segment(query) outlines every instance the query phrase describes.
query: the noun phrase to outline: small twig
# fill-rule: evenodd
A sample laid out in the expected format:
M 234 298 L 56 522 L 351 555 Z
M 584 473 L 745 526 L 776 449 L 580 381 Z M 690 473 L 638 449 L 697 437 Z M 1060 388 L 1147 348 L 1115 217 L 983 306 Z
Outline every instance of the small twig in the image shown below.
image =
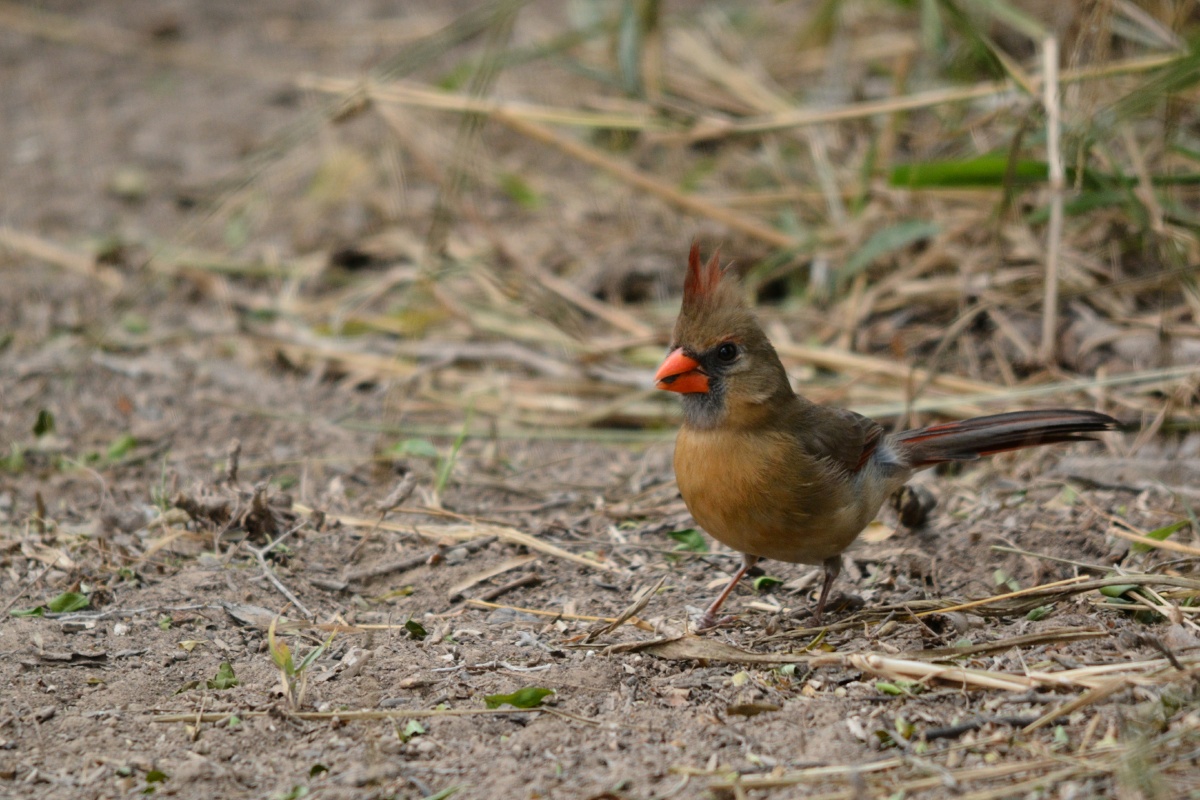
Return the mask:
M 129 609 L 116 608 L 100 612 L 45 613 L 43 617 L 63 621 L 99 621 L 119 617 L 130 617 L 147 613 L 157 613 L 202 610 L 219 610 L 223 607 L 218 604 L 206 603 L 204 604 L 191 604 L 171 606 L 148 606 Z
M 263 571 L 264 575 L 275 587 L 302 615 L 311 620 L 314 616 L 288 588 L 281 582 L 270 567 L 266 560 L 266 555 L 286 538 L 300 529 L 305 523 L 301 521 L 262 548 L 254 548 L 246 541 L 246 548 L 254 555 Z
M 197 710 L 196 719 L 191 734 L 190 739 L 193 743 L 198 740 L 200 734 L 204 709 L 208 699 L 207 692 L 202 695 L 200 704 Z
M 1145 634 L 1138 634 L 1137 637 L 1140 642 L 1147 644 L 1160 651 L 1176 670 L 1182 672 L 1187 672 L 1186 668 L 1180 663 L 1174 652 L 1170 649 L 1156 636 Z
M 404 718 L 418 718 L 516 714 L 545 712 L 545 708 L 527 708 L 506 707 L 495 709 L 412 709 L 309 712 L 292 712 L 285 715 L 292 718 L 307 721 L 354 720 L 374 720 Z M 193 712 L 181 713 L 151 714 L 150 720 L 157 723 L 194 722 L 219 722 L 233 716 L 241 718 L 260 717 L 278 714 L 278 710 L 264 711 L 237 711 L 210 712 L 197 715 Z
M 526 586 L 533 586 L 541 583 L 542 579 L 540 575 L 536 573 L 529 573 L 502 585 L 491 589 L 481 594 L 478 599 L 485 601 L 490 601 L 495 599 L 512 590 Z
M 0 248 L 54 265 L 99 281 L 111 289 L 118 289 L 124 284 L 124 279 L 118 270 L 110 266 L 100 264 L 94 256 L 69 249 L 50 240 L 5 226 L 0 226 Z
M 537 609 L 505 605 L 486 601 L 479 598 L 470 598 L 465 601 L 465 605 L 472 605 L 483 608 L 502 609 L 538 616 L 551 617 L 558 619 L 593 622 L 613 622 L 616 618 L 593 616 L 551 611 L 543 609 Z M 643 620 L 635 618 L 629 621 L 629 623 L 643 630 L 653 632 L 654 628 L 651 624 Z
M 988 724 L 994 724 L 1015 727 L 1024 727 L 1036 721 L 1036 717 L 1006 717 L 986 716 L 943 727 L 928 729 L 921 734 L 926 741 L 945 738 L 956 738 L 966 733 L 976 730 Z
M 346 573 L 344 577 L 347 582 L 362 581 L 392 573 L 406 571 L 430 563 L 448 548 L 443 545 L 433 551 L 399 560 L 367 567 Z M 476 552 L 498 540 L 498 536 L 485 536 L 459 545 L 470 553 Z
M 225 479 L 225 483 L 230 486 L 236 486 L 238 482 L 238 475 L 240 462 L 241 448 L 241 444 L 240 439 L 235 438 L 228 444 L 227 455 L 227 461 Z
M 537 560 L 538 556 L 530 554 L 506 560 L 468 578 L 452 587 L 447 593 L 448 601 L 455 602 L 463 599 L 463 595 L 467 590 L 507 572 L 526 567 Z
M 1067 564 L 1078 568 L 1107 573 L 1118 571 L 1113 567 L 1093 564 L 1052 556 L 1046 554 L 1023 550 L 1018 548 L 998 545 L 990 546 L 993 551 L 1010 553 L 1027 557 Z
M 1022 733 L 1030 733 L 1059 718 L 1070 714 L 1077 710 L 1100 701 L 1130 685 L 1125 676 L 1118 676 L 1095 686 L 1074 699 L 1051 710 L 1034 721 L 1029 723 L 1022 729 Z
M 470 524 L 419 528 L 401 526 L 385 522 L 378 525 L 382 529 L 405 533 L 412 533 L 427 539 L 450 539 L 465 540 L 480 534 L 493 535 L 508 543 L 523 546 L 557 558 L 608 572 L 619 571 L 616 567 L 585 556 L 577 555 L 557 546 L 504 524 L 484 522 L 472 517 L 443 512 L 440 515 L 468 520 Z M 369 527 L 376 524 L 375 520 L 343 516 L 338 518 L 342 525 L 348 527 Z M 299 514 L 311 513 L 311 509 L 297 502 L 293 508 Z
M 946 608 L 934 609 L 920 612 L 913 616 L 925 616 L 953 611 L 959 611 L 1017 597 L 1040 594 L 1052 589 L 1057 589 L 1071 586 L 1087 580 L 1086 575 L 1071 578 L 1001 594 L 986 598 L 961 603 Z
M 347 558 L 347 562 L 354 562 L 362 549 L 370 539 L 389 513 L 405 503 L 412 494 L 416 486 L 416 479 L 414 473 L 407 472 L 389 495 L 378 503 L 379 516 L 374 526 L 367 530 Z
M 584 640 L 585 643 L 590 643 L 599 637 L 611 633 L 628 621 L 637 617 L 657 594 L 667 579 L 668 575 L 663 575 L 656 584 L 643 593 L 641 597 L 626 608 L 617 618 L 598 628 L 588 633 Z
M 26 583 L 8 602 L 0 611 L 0 617 L 6 615 L 13 605 L 31 589 L 35 585 L 42 580 L 49 571 L 53 567 L 55 562 L 51 562 L 44 567 L 38 574 L 29 579 Z
M 1059 51 L 1057 39 L 1050 35 L 1043 42 L 1044 79 L 1043 84 L 1043 101 L 1047 115 L 1047 158 L 1049 166 L 1049 184 L 1051 195 L 1049 223 L 1048 227 L 1041 344 L 1040 354 L 1042 362 L 1048 365 L 1055 361 L 1057 354 L 1058 324 L 1059 256 L 1062 244 L 1065 173 L 1061 150 L 1061 116 L 1058 69 Z
M 471 672 L 481 672 L 490 670 L 505 669 L 518 672 L 538 672 L 554 668 L 554 664 L 545 664 L 533 666 L 517 666 L 505 661 L 494 660 L 489 662 L 470 665 L 458 665 L 450 667 L 437 668 L 431 669 L 433 673 L 453 672 L 464 670 Z

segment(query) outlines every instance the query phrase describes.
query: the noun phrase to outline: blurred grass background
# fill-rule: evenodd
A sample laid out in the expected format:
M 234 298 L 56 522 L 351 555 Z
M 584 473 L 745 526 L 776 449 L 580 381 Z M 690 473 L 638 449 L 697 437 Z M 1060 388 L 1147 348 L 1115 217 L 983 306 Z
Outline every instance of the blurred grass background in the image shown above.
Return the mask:
M 0 27 L 62 46 L 155 63 L 171 92 L 192 80 L 254 81 L 271 88 L 270 132 L 245 143 L 238 161 L 165 182 L 136 158 L 104 168 L 106 198 L 148 221 L 57 235 L 13 213 L 1 236 L 9 249 L 91 275 L 132 299 L 186 288 L 217 299 L 239 320 L 238 348 L 252 348 L 268 362 L 389 390 L 392 425 L 456 436 L 469 409 L 472 428 L 500 435 L 636 438 L 671 426 L 676 407 L 649 387 L 675 312 L 685 250 L 695 238 L 742 273 L 799 388 L 814 399 L 908 422 L 1042 404 L 1095 405 L 1156 430 L 1195 427 L 1200 350 L 1198 248 L 1200 20 L 1195 2 L 1005 2 L 998 0 L 872 0 L 727 3 L 596 0 L 561 3 L 498 1 L 418 4 L 353 16 L 264 12 L 265 24 L 240 30 L 236 54 L 166 10 L 130 28 L 91 8 L 83 15 L 12 4 L 0 5 Z M 97 335 L 114 347 L 137 333 L 113 321 Z M 227 114 L 255 114 L 243 97 Z

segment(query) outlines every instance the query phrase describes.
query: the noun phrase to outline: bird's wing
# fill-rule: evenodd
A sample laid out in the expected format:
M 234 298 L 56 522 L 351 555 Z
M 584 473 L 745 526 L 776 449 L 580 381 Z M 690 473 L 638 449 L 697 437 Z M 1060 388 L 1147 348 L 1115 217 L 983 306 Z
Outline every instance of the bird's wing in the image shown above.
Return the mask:
M 863 467 L 874 452 L 884 432 L 884 428 L 875 421 L 855 412 L 845 409 L 811 405 L 799 416 L 797 433 L 807 451 L 814 456 L 832 462 L 849 473 L 856 473 Z

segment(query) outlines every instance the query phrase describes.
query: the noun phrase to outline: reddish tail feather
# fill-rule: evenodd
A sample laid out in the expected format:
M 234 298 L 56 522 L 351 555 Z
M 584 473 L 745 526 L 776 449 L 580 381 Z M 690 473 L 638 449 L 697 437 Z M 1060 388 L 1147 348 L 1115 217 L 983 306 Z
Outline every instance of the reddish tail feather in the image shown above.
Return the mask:
M 918 468 L 951 461 L 967 461 L 1002 452 L 1039 445 L 1095 439 L 1084 434 L 1113 430 L 1120 424 L 1113 418 L 1097 412 L 1062 409 L 1013 412 L 976 418 L 897 433 L 889 442 L 908 467 Z

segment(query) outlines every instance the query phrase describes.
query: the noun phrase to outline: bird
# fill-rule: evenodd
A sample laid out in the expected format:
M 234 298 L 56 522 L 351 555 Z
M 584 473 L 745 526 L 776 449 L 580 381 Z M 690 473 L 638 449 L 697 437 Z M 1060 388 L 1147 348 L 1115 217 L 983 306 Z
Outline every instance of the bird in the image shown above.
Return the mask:
M 737 276 L 719 266 L 719 252 L 702 264 L 699 245 L 693 242 L 689 255 L 681 307 L 666 355 L 655 375 L 656 388 L 681 394 L 683 422 L 677 435 L 673 460 L 678 489 L 693 519 L 711 536 L 744 556 L 741 566 L 699 619 L 701 631 L 726 622 L 716 616 L 742 577 L 762 559 L 823 566 L 824 580 L 813 617 L 820 625 L 831 588 L 841 569 L 843 554 L 893 493 L 905 485 L 915 471 L 947 462 L 972 461 L 988 455 L 1033 446 L 1095 439 L 1090 434 L 1118 429 L 1118 420 L 1100 412 L 1065 409 L 1015 411 L 888 433 L 881 424 L 850 410 L 817 404 L 794 391 L 782 362 L 747 302 Z

